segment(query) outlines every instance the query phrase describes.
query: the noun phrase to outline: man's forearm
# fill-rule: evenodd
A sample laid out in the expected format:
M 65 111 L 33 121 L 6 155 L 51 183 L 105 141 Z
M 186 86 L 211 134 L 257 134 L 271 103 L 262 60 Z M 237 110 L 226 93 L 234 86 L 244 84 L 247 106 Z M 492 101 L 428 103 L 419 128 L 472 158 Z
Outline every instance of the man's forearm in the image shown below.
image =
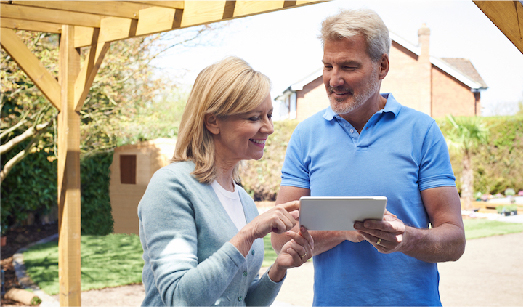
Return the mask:
M 463 229 L 458 226 L 451 224 L 443 224 L 437 228 L 427 229 L 420 229 L 406 226 L 406 230 L 403 241 L 405 241 L 400 251 L 407 255 L 426 262 L 431 263 L 454 261 L 458 260 L 464 252 L 466 243 Z
M 314 256 L 318 255 L 335 247 L 341 243 L 346 239 L 346 235 L 341 231 L 309 231 L 313 239 L 315 244 L 313 254 Z

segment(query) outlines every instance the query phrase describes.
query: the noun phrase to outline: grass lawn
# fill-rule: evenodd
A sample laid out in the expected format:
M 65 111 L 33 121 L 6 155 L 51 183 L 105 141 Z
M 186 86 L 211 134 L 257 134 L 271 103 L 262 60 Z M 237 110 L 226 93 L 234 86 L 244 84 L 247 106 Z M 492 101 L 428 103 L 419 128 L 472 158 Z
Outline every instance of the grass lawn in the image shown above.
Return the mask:
M 498 221 L 482 219 L 464 219 L 464 222 L 466 237 L 467 240 L 485 237 L 491 236 L 500 235 L 511 233 L 518 233 L 523 232 L 523 223 L 506 223 Z
M 104 236 L 81 236 L 81 276 L 82 290 L 97 289 L 137 283 L 141 283 L 141 273 L 144 263 L 142 259 L 142 249 L 138 235 L 114 234 Z M 53 295 L 59 293 L 58 266 L 58 241 L 34 246 L 24 253 L 24 263 L 28 274 L 37 285 L 48 294 Z M 480 219 L 464 219 L 467 240 L 510 233 L 518 233 L 523 232 L 523 223 L 509 223 Z M 263 267 L 269 267 L 276 258 L 276 254 L 272 248 L 269 235 L 264 238 L 265 251 Z
M 142 259 L 142 248 L 138 235 L 111 234 L 106 236 L 81 236 L 81 282 L 82 290 L 98 289 L 142 282 L 141 274 L 144 263 Z M 58 294 L 59 290 L 58 269 L 58 242 L 54 241 L 34 246 L 24 253 L 24 263 L 27 273 L 36 284 L 46 293 L 50 295 Z

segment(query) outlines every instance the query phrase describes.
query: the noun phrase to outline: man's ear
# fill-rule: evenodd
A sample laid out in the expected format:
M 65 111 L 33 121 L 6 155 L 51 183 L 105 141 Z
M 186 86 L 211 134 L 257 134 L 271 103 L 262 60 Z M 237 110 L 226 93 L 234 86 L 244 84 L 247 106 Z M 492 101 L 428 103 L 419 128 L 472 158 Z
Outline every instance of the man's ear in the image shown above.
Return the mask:
M 218 135 L 219 131 L 218 123 L 217 118 L 215 115 L 211 114 L 206 114 L 204 118 L 205 127 L 207 128 L 209 132 L 210 132 L 214 135 Z
M 380 59 L 379 75 L 379 79 L 384 79 L 387 75 L 389 71 L 389 57 L 387 54 L 383 54 L 381 60 Z

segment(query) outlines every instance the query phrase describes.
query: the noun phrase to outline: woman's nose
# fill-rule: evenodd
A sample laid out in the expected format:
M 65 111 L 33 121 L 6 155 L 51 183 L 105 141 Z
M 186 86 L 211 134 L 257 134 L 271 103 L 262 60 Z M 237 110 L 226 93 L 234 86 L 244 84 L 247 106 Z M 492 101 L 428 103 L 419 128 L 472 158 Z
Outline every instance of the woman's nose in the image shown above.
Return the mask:
M 274 131 L 274 129 L 273 124 L 271 119 L 266 117 L 266 118 L 262 127 L 261 128 L 261 132 L 265 133 L 269 135 L 273 133 Z

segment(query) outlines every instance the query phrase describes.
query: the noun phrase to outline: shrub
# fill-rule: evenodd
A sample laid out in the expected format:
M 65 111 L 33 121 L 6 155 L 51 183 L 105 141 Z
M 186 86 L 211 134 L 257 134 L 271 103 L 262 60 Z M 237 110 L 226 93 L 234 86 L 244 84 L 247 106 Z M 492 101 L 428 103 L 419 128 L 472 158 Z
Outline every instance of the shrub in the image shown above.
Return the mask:
M 2 183 L 1 190 L 1 226 L 8 226 L 25 223 L 30 213 L 34 213 L 37 217 L 47 214 L 57 205 L 57 161 L 52 154 L 44 151 L 40 151 L 29 155 L 21 162 L 14 166 L 9 175 Z M 109 195 L 109 168 L 112 162 L 112 151 L 110 152 L 93 154 L 81 158 L 81 230 L 83 235 L 105 235 L 111 233 L 113 229 L 113 223 Z

